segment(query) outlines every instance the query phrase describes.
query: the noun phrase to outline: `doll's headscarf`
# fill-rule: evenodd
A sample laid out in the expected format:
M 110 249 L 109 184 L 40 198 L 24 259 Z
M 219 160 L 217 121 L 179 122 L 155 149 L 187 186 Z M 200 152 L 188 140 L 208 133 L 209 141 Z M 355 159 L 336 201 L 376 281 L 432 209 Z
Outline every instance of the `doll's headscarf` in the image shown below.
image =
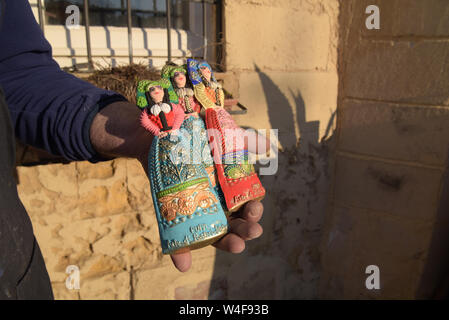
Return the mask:
M 188 59 L 187 62 L 187 68 L 189 75 L 189 77 L 191 81 L 194 86 L 200 84 L 202 81 L 201 74 L 199 69 L 203 66 L 208 67 L 211 73 L 211 82 L 217 82 L 213 71 L 210 65 L 205 61 L 200 62 L 194 59 Z
M 162 79 L 158 80 L 143 80 L 139 81 L 137 88 L 137 90 L 136 103 L 139 108 L 143 109 L 148 106 L 148 102 L 146 98 L 145 92 L 149 91 L 150 88 L 156 86 L 160 86 L 165 90 L 163 91 L 173 90 L 172 86 L 170 81 L 166 79 Z M 171 101 L 171 96 L 170 99 Z
M 187 78 L 187 69 L 186 65 L 179 66 L 175 65 L 165 65 L 162 69 L 161 73 L 161 77 L 170 81 L 171 85 L 168 89 L 170 101 L 172 103 L 178 104 L 179 99 L 174 89 L 175 84 L 173 79 L 176 72 L 180 72 L 184 73 Z
M 168 78 L 173 79 L 176 72 L 181 72 L 187 75 L 187 69 L 186 65 L 180 65 L 182 66 L 175 65 L 171 65 L 167 64 L 162 68 L 161 75 L 162 78 Z

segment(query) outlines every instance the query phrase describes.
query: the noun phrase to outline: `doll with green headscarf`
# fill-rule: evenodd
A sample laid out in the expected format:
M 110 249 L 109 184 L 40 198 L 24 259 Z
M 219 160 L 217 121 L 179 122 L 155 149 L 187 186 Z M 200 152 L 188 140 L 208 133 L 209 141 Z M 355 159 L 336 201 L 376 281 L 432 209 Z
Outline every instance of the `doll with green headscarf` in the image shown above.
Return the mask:
M 137 95 L 137 105 L 143 110 L 140 118 L 141 124 L 143 127 L 155 135 L 161 138 L 167 135 L 171 130 L 175 131 L 179 129 L 183 121 L 184 116 L 182 109 L 178 106 L 171 103 L 169 97 L 170 83 L 163 79 L 156 81 L 144 80 L 139 83 Z
M 188 117 L 192 115 L 197 116 L 201 110 L 201 106 L 194 96 L 194 93 L 192 85 L 187 76 L 187 69 L 186 65 L 177 66 L 177 65 L 170 64 L 164 66 L 161 73 L 162 78 L 170 81 L 172 85 L 173 89 L 173 93 L 170 95 L 172 103 L 176 103 L 180 105 Z
M 164 254 L 180 253 L 190 249 L 200 248 L 216 241 L 227 233 L 227 220 L 217 194 L 211 184 L 207 173 L 200 159 L 199 149 L 192 148 L 192 140 L 181 127 L 184 121 L 184 110 L 176 103 L 170 81 L 165 78 L 157 81 L 145 80 L 140 81 L 137 88 L 137 105 L 142 110 L 141 119 L 141 125 L 150 132 L 154 137 L 148 156 L 148 174 L 154 206 L 158 223 L 162 249 Z
M 200 150 L 201 160 L 209 176 L 209 179 L 218 196 L 224 210 L 228 212 L 223 194 L 219 185 L 207 135 L 205 123 L 201 116 L 200 118 L 201 106 L 195 97 L 192 85 L 187 76 L 187 65 L 180 65 L 168 64 L 162 68 L 161 76 L 172 84 L 173 90 L 170 96 L 171 102 L 183 109 L 186 115 L 183 123 L 181 127 L 191 138 L 192 143 L 191 147 Z

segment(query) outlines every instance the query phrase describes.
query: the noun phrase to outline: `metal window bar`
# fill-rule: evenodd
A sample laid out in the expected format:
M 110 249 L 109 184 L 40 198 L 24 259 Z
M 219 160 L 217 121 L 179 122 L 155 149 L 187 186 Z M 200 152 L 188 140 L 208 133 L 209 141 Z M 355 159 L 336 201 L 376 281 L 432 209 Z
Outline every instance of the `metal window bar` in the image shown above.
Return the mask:
M 203 39 L 203 57 L 206 61 L 207 57 L 207 47 L 208 43 L 207 38 L 207 26 L 206 7 L 206 1 L 203 0 L 202 3 L 202 19 Z
M 203 48 L 203 59 L 207 59 L 207 47 L 208 43 L 207 38 L 207 11 L 206 4 L 216 4 L 221 0 L 180 0 L 189 2 L 202 3 L 202 10 Z M 89 0 L 84 0 L 84 16 L 88 65 L 89 71 L 93 70 L 93 65 L 90 34 L 89 11 Z M 131 0 L 126 0 L 127 4 L 126 10 L 127 14 L 128 40 L 128 45 L 129 61 L 131 65 L 133 62 L 132 29 L 132 15 Z M 168 62 L 171 62 L 172 57 L 171 52 L 171 0 L 166 0 L 166 14 L 167 36 L 167 54 Z M 41 0 L 37 0 L 38 4 L 39 23 L 42 30 L 44 33 L 44 27 L 45 23 L 43 17 L 43 9 Z M 247 108 L 239 102 L 235 105 L 241 109 L 239 110 L 229 110 L 229 113 L 234 114 L 247 114 Z M 122 6 L 120 11 L 124 11 L 124 0 L 121 0 Z M 158 2 L 154 0 L 154 9 L 157 13 L 156 3 Z M 226 95 L 233 97 L 230 93 L 224 90 Z M 135 10 L 139 12 L 143 10 Z
M 132 64 L 133 64 L 133 55 L 132 36 L 132 26 L 131 7 L 131 0 L 127 0 L 127 15 L 128 35 L 128 45 L 129 63 Z
M 208 44 L 207 35 L 207 4 L 217 4 L 220 0 L 180 0 L 195 3 L 202 3 L 202 14 L 203 48 L 203 58 L 206 59 L 208 51 L 207 48 Z M 86 38 L 86 45 L 89 71 L 93 69 L 93 64 L 91 42 L 89 16 L 89 0 L 83 0 L 84 10 L 84 19 Z M 171 62 L 172 58 L 171 35 L 170 31 L 172 26 L 171 15 L 172 0 L 166 0 L 166 15 L 165 13 L 167 30 L 167 54 L 168 62 Z M 130 0 L 126 0 L 127 6 L 126 5 L 128 36 L 128 51 L 130 64 L 133 63 L 132 29 L 132 13 L 131 2 Z M 43 33 L 45 28 L 45 23 L 43 15 L 44 8 L 43 10 L 42 0 L 37 0 L 38 7 L 39 23 Z M 105 8 L 104 10 L 108 11 L 117 10 L 124 11 L 124 0 L 121 1 L 121 9 L 113 9 Z M 155 15 L 158 15 L 157 6 L 157 0 L 153 0 L 153 10 Z M 133 10 L 136 12 L 150 12 L 146 10 Z
M 93 70 L 93 63 L 92 56 L 90 32 L 89 15 L 89 2 L 88 0 L 84 0 L 84 19 L 85 23 L 86 43 L 87 47 L 88 63 L 88 68 L 89 70 Z
M 166 15 L 167 35 L 167 62 L 171 62 L 171 0 L 166 0 Z
M 45 34 L 45 29 L 44 25 L 45 25 L 44 21 L 43 14 L 42 0 L 37 0 L 38 11 L 39 21 L 40 26 L 43 33 Z

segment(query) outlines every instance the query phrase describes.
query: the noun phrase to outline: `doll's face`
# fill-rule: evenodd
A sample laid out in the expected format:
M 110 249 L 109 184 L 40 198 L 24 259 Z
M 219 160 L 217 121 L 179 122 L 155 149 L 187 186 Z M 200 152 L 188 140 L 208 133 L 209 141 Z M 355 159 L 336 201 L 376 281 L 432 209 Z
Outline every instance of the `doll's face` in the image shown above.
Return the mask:
M 207 81 L 210 81 L 211 77 L 211 73 L 210 69 L 206 66 L 201 66 L 199 70 L 200 70 L 201 73 Z
M 184 88 L 186 84 L 186 77 L 184 73 L 180 72 L 175 72 L 174 75 L 174 80 L 178 88 Z
M 163 102 L 162 101 L 164 96 L 164 92 L 161 86 L 153 86 L 149 88 L 149 92 L 151 97 L 155 103 Z

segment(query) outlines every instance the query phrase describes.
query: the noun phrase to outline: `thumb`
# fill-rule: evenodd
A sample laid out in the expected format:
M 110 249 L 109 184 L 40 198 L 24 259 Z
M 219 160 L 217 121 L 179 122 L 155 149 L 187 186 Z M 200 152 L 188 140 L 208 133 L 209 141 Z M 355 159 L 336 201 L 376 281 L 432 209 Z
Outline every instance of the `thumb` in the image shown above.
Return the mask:
M 189 270 L 191 266 L 192 259 L 191 255 L 190 250 L 189 251 L 181 253 L 172 254 L 171 257 L 173 263 L 176 268 L 181 272 L 185 272 Z

